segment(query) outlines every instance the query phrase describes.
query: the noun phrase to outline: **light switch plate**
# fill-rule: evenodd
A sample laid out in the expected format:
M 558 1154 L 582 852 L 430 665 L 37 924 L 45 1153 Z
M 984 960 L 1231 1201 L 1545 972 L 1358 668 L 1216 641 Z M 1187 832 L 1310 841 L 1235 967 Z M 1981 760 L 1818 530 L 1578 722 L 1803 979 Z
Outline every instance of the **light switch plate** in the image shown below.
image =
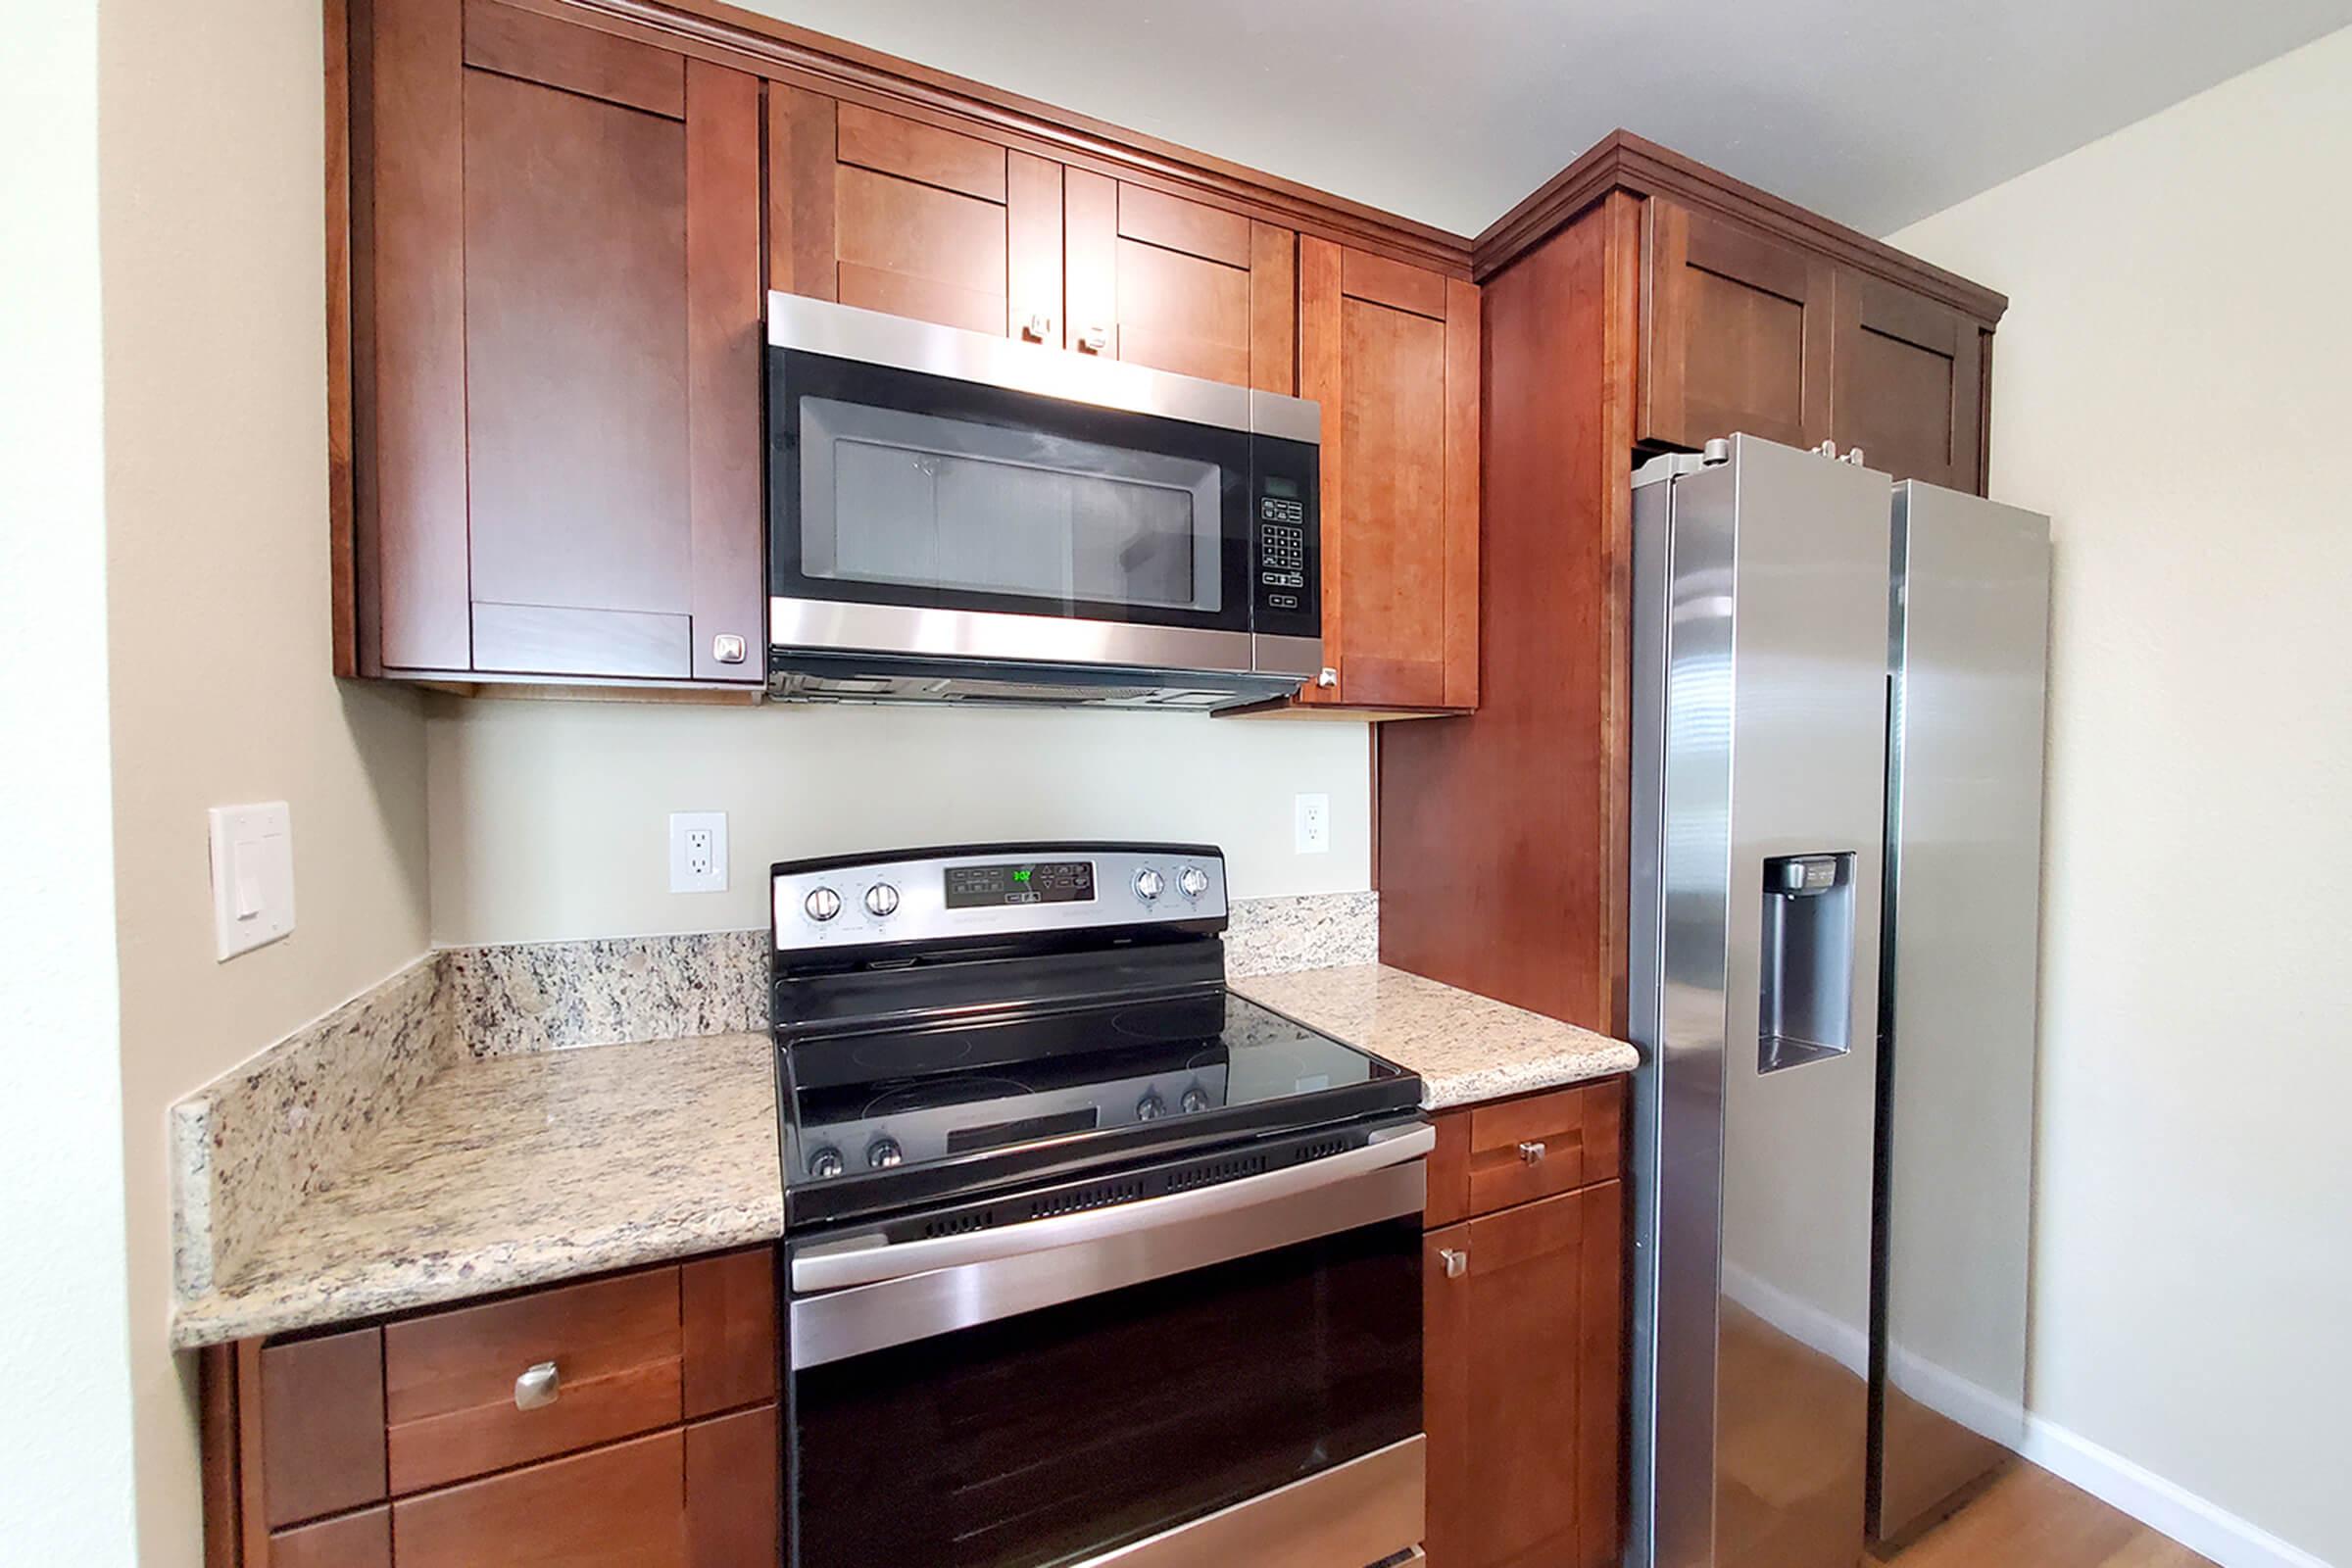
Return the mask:
M 1327 793 L 1295 795 L 1295 854 L 1326 854 L 1330 848 L 1330 798 Z
M 674 893 L 725 892 L 728 886 L 727 817 L 723 811 L 672 812 L 669 817 L 669 889 Z
M 209 813 L 211 869 L 216 927 L 216 957 L 220 962 L 287 936 L 295 926 L 295 906 L 289 806 L 284 802 L 211 808 Z

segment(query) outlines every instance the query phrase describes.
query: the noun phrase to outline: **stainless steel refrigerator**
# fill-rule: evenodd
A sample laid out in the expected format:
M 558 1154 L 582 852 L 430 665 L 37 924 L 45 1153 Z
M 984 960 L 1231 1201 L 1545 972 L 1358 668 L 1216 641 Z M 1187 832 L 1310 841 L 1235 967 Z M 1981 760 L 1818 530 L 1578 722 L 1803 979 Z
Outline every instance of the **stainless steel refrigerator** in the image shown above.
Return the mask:
M 1866 1540 L 1911 1535 L 2022 1440 L 2048 539 L 2041 516 L 1742 435 L 1696 455 L 1655 459 L 1636 476 L 1631 1029 L 1644 1056 L 1635 1090 L 1636 1249 L 1631 1568 L 1851 1568 Z

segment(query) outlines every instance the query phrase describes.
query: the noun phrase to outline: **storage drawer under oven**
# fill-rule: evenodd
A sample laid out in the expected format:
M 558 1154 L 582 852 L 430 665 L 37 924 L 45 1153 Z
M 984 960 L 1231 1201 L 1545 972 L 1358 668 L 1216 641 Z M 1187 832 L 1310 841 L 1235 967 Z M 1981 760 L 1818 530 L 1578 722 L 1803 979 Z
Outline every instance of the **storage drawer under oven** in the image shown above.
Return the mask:
M 1420 1228 L 1428 1128 L 1414 1123 L 1384 1142 L 1229 1183 L 956 1236 L 886 1246 L 820 1243 L 798 1250 L 787 1346 L 793 1387 L 788 1474 L 794 1568 L 863 1568 L 874 1562 L 922 1563 L 937 1568 L 1033 1568 L 1086 1564 L 1147 1568 L 1232 1561 L 1299 1566 L 1380 1562 L 1421 1541 L 1423 1506 Z

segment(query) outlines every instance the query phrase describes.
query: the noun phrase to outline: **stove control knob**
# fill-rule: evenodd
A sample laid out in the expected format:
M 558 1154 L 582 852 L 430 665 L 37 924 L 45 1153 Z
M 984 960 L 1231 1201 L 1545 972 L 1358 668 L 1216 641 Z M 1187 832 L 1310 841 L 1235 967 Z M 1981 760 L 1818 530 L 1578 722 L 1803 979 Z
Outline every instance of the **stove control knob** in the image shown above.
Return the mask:
M 1180 890 L 1186 898 L 1197 900 L 1207 890 L 1208 880 L 1204 872 L 1200 867 L 1187 865 L 1181 869 L 1178 880 Z
M 1187 1113 L 1197 1113 L 1207 1109 L 1209 1105 L 1209 1098 L 1200 1086 L 1196 1085 L 1186 1089 L 1181 1100 L 1182 1110 Z
M 866 1160 L 869 1167 L 877 1170 L 895 1167 L 901 1164 L 904 1156 L 901 1147 L 895 1140 L 887 1136 L 876 1138 L 866 1151 Z
M 866 891 L 863 902 L 867 911 L 877 917 L 887 917 L 899 906 L 900 897 L 898 890 L 891 884 L 884 882 L 875 884 Z
M 832 888 L 820 886 L 809 892 L 805 899 L 804 908 L 810 919 L 820 922 L 829 921 L 839 913 L 842 902 L 838 894 Z
M 1150 866 L 1137 871 L 1133 880 L 1133 887 L 1137 896 L 1147 903 L 1155 901 L 1164 890 L 1164 879 L 1159 871 Z
M 822 1179 L 839 1176 L 845 1167 L 841 1152 L 830 1145 L 815 1150 L 809 1158 L 808 1167 L 810 1176 Z
M 1166 1113 L 1166 1105 L 1156 1091 L 1147 1093 L 1139 1102 L 1136 1107 L 1136 1119 L 1140 1122 L 1147 1122 L 1158 1119 Z

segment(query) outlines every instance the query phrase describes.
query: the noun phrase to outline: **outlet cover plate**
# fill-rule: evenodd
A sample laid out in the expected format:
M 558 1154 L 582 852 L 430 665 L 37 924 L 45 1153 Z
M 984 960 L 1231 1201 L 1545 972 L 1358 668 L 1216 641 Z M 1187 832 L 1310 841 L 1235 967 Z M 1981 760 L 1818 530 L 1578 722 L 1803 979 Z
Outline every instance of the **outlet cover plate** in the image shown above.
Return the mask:
M 728 888 L 727 816 L 723 811 L 672 812 L 669 817 L 669 890 L 674 893 L 725 892 Z
M 1326 854 L 1330 848 L 1330 796 L 1324 793 L 1295 795 L 1295 854 Z

